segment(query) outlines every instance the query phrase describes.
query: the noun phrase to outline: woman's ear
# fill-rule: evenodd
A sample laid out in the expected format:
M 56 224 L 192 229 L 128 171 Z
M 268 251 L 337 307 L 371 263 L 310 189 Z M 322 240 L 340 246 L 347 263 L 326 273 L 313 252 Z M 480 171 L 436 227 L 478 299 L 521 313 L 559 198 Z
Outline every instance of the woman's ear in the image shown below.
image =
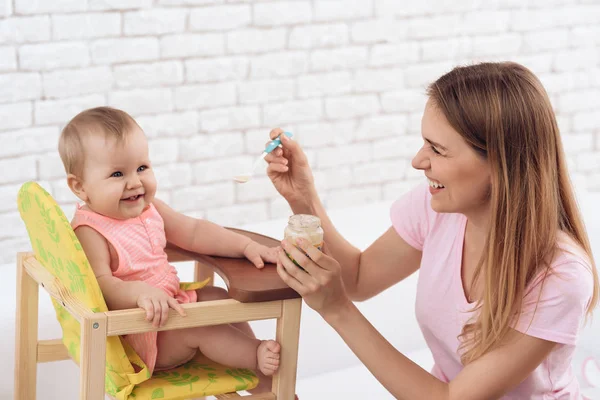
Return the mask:
M 83 181 L 79 178 L 73 174 L 68 174 L 67 177 L 67 183 L 72 192 L 79 198 L 83 201 L 86 202 L 88 198 L 84 188 L 83 185 Z

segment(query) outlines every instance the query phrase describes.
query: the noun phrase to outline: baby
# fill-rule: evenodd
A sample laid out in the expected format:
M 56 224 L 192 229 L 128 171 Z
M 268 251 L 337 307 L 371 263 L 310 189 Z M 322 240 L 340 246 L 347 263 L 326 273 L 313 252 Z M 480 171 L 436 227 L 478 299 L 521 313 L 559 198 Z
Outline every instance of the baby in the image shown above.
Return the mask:
M 144 133 L 132 117 L 122 111 L 107 107 L 85 110 L 73 118 L 62 131 L 59 142 L 59 152 L 65 167 L 69 188 L 86 204 L 77 206 L 72 225 L 92 267 L 108 307 L 112 310 L 140 307 L 145 310 L 147 319 L 156 327 L 165 325 L 170 307 L 185 317 L 184 311 L 180 304 L 228 297 L 225 290 L 211 286 L 196 290 L 181 290 L 176 270 L 167 260 L 165 249 L 167 241 L 184 249 L 199 253 L 230 257 L 247 257 L 257 268 L 262 268 L 265 262 L 276 262 L 276 251 L 210 222 L 182 215 L 155 197 L 157 185 L 149 157 L 148 144 Z M 247 323 L 203 327 L 128 335 L 124 337 L 146 364 L 150 372 L 171 368 L 189 361 L 199 349 L 205 355 L 215 361 L 231 367 L 257 369 L 266 376 L 273 375 L 279 366 L 280 346 L 276 341 L 258 341 Z

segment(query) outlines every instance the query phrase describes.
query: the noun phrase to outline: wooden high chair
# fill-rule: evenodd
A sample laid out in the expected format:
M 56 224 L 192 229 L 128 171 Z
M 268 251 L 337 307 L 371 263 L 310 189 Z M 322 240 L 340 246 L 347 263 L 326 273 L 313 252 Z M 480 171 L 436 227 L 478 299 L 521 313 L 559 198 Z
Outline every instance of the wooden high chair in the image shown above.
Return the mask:
M 17 291 L 15 381 L 15 400 L 36 400 L 36 364 L 71 358 L 80 365 L 79 397 L 83 400 L 104 400 L 105 393 L 118 400 L 190 399 L 213 395 L 220 399 L 241 397 L 237 392 L 254 388 L 259 381 L 253 371 L 222 366 L 198 354 L 194 360 L 173 370 L 157 372 L 150 378 L 147 368 L 135 353 L 119 336 L 153 330 L 151 323 L 145 320 L 145 312 L 139 308 L 126 310 L 108 311 L 90 266 L 67 219 L 48 193 L 35 183 L 30 182 L 23 185 L 19 193 L 19 209 L 28 231 L 34 252 L 17 253 Z M 242 397 L 247 400 L 294 400 L 301 305 L 301 297 L 281 281 L 272 264 L 258 271 L 248 260 L 203 256 L 168 245 L 167 252 L 170 262 L 195 261 L 195 281 L 214 277 L 214 270 L 225 280 L 232 299 L 202 302 L 182 305 L 188 315 L 183 318 L 171 309 L 167 324 L 158 330 L 165 330 L 277 318 L 276 339 L 281 345 L 280 368 L 273 378 L 272 392 Z M 38 295 L 40 285 L 52 298 L 63 333 L 63 339 L 38 340 Z M 268 246 L 277 246 L 276 240 L 247 231 L 234 230 Z

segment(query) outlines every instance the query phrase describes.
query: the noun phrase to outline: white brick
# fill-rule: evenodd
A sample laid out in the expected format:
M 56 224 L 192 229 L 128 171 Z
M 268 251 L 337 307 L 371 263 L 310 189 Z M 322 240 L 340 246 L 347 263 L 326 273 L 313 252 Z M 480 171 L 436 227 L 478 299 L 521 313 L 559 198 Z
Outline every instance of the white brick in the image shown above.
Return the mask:
M 264 148 L 269 140 L 269 136 L 270 128 L 261 128 L 257 129 L 250 129 L 245 132 L 244 137 L 244 152 L 249 153 L 252 155 L 257 157 Z M 289 125 L 281 128 L 294 134 L 294 140 L 298 140 L 298 133 L 296 128 Z
M 158 0 L 158 4 L 161 5 L 166 5 L 170 6 L 179 5 L 212 5 L 222 3 L 225 1 L 221 0 Z
M 581 153 L 577 154 L 576 163 L 576 168 L 579 172 L 583 171 L 596 172 L 600 171 L 600 154 L 597 152 L 593 153 Z
M 315 121 L 323 116 L 323 104 L 321 100 L 306 100 L 300 101 L 282 103 L 265 105 L 263 111 L 264 125 L 269 126 L 277 126 L 288 123 L 295 122 Z
M 353 183 L 356 185 L 366 185 L 374 183 L 380 183 L 399 180 L 403 178 L 408 162 L 407 160 L 385 160 L 381 161 L 375 161 L 364 164 L 358 164 L 353 167 Z
M 577 47 L 592 47 L 600 44 L 600 26 L 596 25 L 596 26 L 573 26 L 569 32 L 569 37 L 568 42 L 570 46 Z
M 554 57 L 553 53 L 542 53 L 544 54 L 522 55 L 517 55 L 511 56 L 512 60 L 521 64 L 532 70 L 535 74 L 545 73 L 551 71 L 553 62 L 552 61 Z
M 213 207 L 219 207 L 234 204 L 234 181 L 227 183 L 188 187 L 174 190 L 171 203 L 173 208 L 181 212 L 194 211 L 205 211 L 206 208 Z
M 376 15 L 386 17 L 410 17 L 427 14 L 428 15 L 450 13 L 462 11 L 471 11 L 480 7 L 484 7 L 486 3 L 482 3 L 470 1 L 458 2 L 453 2 L 445 0 L 415 1 L 381 0 L 376 0 Z M 497 9 L 499 5 L 497 1 L 492 1 L 493 8 Z M 501 5 L 506 3 L 510 0 L 502 0 Z M 520 4 L 521 0 L 518 0 L 518 4 Z
M 225 53 L 225 38 L 223 34 L 180 34 L 176 35 L 171 35 L 160 37 L 160 52 L 162 58 L 171 58 L 194 57 L 221 55 Z
M 232 180 L 234 176 L 249 171 L 254 161 L 253 157 L 247 156 L 239 156 L 232 158 L 223 158 L 199 162 L 192 165 L 193 184 L 203 184 L 215 182 L 227 182 Z
M 422 112 L 427 101 L 427 97 L 422 90 L 409 89 L 399 90 L 399 91 L 384 93 L 381 96 L 382 109 L 386 112 L 413 112 L 415 111 Z
M 236 88 L 234 83 L 219 83 L 215 84 L 193 85 L 182 86 L 175 89 L 175 100 L 176 108 L 180 110 L 189 109 L 201 109 L 210 108 L 233 105 L 236 103 Z
M 286 101 L 293 100 L 296 86 L 294 80 L 286 79 L 288 80 L 264 80 L 243 82 L 239 83 L 239 93 L 240 103 L 245 104 L 262 104 L 271 102 Z
M 29 129 L 6 132 L 0 134 L 0 157 L 5 157 L 16 156 L 24 154 L 40 153 L 52 151 L 57 151 L 59 132 L 58 127 L 39 127 Z
M 384 116 L 377 116 L 369 118 L 364 118 L 360 123 L 356 129 L 355 136 L 356 140 L 369 140 L 393 137 L 406 134 L 408 117 L 404 115 L 386 115 Z M 381 141 L 376 141 L 373 143 L 378 143 Z
M 356 71 L 354 79 L 354 88 L 356 92 L 379 92 L 389 90 L 396 90 L 404 87 L 404 74 L 402 68 L 396 68 L 392 69 L 373 69 Z
M 544 29 L 563 26 L 567 26 L 564 11 L 559 8 L 548 9 L 527 10 L 525 9 L 517 10 L 512 14 L 510 24 L 510 29 L 514 31 L 538 31 Z
M 412 112 L 408 115 L 408 119 L 407 130 L 408 134 L 412 135 L 416 134 L 420 136 L 421 134 L 421 125 L 423 113 L 422 111 L 418 112 Z
M 447 60 L 443 62 L 433 63 L 425 63 L 418 65 L 407 67 L 404 71 L 404 80 L 407 88 L 421 88 L 428 85 L 453 68 L 453 64 Z
M 325 110 L 327 117 L 336 119 L 365 116 L 369 116 L 377 113 L 380 109 L 379 101 L 376 95 L 356 95 L 350 96 L 325 99 Z
M 281 77 L 294 76 L 305 73 L 308 68 L 308 57 L 306 53 L 302 52 L 287 52 L 283 53 L 268 54 L 252 57 L 250 67 L 250 76 L 253 78 L 260 78 Z
M 238 129 L 245 129 L 258 126 L 261 122 L 261 117 L 260 108 L 256 106 L 247 106 L 243 107 L 224 108 L 204 111 L 200 112 L 201 129 L 205 131 L 212 131 Z
M 597 111 L 586 111 L 586 112 L 575 113 L 573 120 L 573 130 L 577 132 L 593 130 L 597 130 L 600 126 L 600 113 Z
M 554 30 L 539 31 L 523 34 L 523 46 L 522 51 L 529 53 L 540 52 L 546 50 L 554 50 L 568 47 L 569 43 L 569 29 L 558 29 Z
M 22 183 L 12 185 L 6 185 L 0 186 L 0 212 L 13 211 L 17 208 L 17 199 L 18 193 L 22 184 Z
M 148 8 L 152 7 L 154 0 L 88 0 L 90 10 L 124 10 L 131 9 Z
M 327 50 L 318 50 L 311 52 L 310 59 L 310 69 L 313 71 L 327 71 L 343 69 L 353 69 L 363 67 L 367 65 L 368 55 L 368 50 L 364 47 L 348 47 L 344 48 Z
M 222 5 L 224 6 L 205 7 L 193 9 L 190 14 L 190 29 L 194 31 L 214 31 L 244 28 L 250 25 L 252 20 L 252 13 L 250 5 Z
M 582 89 L 591 87 L 593 84 L 590 74 L 586 71 L 566 71 L 568 72 L 556 73 L 543 73 L 537 75 L 540 80 L 549 94 L 558 94 L 571 91 L 577 89 Z
M 406 39 L 408 31 L 407 25 L 390 18 L 381 19 L 361 21 L 351 24 L 351 40 L 356 43 L 363 44 L 368 44 L 384 42 L 395 42 Z
M 280 196 L 276 198 L 269 201 L 269 218 L 273 219 L 278 218 L 289 218 L 293 213 L 287 201 Z M 283 238 L 283 229 L 279 234 L 275 235 L 271 234 L 273 238 L 274 237 L 280 240 L 284 239 Z
M 522 45 L 522 37 L 518 34 L 500 34 L 502 35 L 488 36 L 479 36 L 473 38 L 472 51 L 473 56 L 480 57 L 513 55 L 518 52 Z
M 0 264 L 9 264 L 14 265 L 15 261 L 15 256 L 16 252 L 22 252 L 33 251 L 29 240 L 27 236 L 23 235 L 24 236 L 4 240 L 0 240 Z
M 258 26 L 266 26 L 289 25 L 308 22 L 312 20 L 312 9 L 310 1 L 278 1 L 277 3 L 273 2 L 260 4 L 255 4 L 253 10 L 254 24 Z
M 298 97 L 302 98 L 328 96 L 349 93 L 353 90 L 352 76 L 350 72 L 345 72 L 333 72 L 329 73 L 305 75 L 298 78 Z
M 143 116 L 136 118 L 137 123 L 141 126 L 147 136 L 151 138 L 167 136 L 188 136 L 197 134 L 199 129 L 199 120 L 198 113 L 194 111 L 190 111 L 188 112 L 184 112 Z
M 27 127 L 31 125 L 33 116 L 32 111 L 32 105 L 29 101 L 24 103 L 0 104 L 0 120 L 2 123 L 0 126 L 0 131 L 10 129 Z
M 419 58 L 420 49 L 418 44 L 412 42 L 410 43 L 394 44 L 392 45 L 388 44 L 376 45 L 372 48 L 369 62 L 369 66 L 386 66 L 390 65 L 397 66 L 417 62 Z
M 508 30 L 511 15 L 511 11 L 498 11 L 500 10 L 489 11 L 485 10 L 481 11 L 469 12 L 464 15 L 464 19 L 461 22 L 461 33 L 472 35 L 480 35 L 505 32 Z
M 190 185 L 192 181 L 192 170 L 191 165 L 186 163 L 184 164 L 179 163 L 177 164 L 173 164 L 153 166 L 153 170 L 157 180 L 158 186 L 163 190 L 186 186 Z
M 106 103 L 105 97 L 100 95 L 88 95 L 82 97 L 56 100 L 38 101 L 35 105 L 35 122 L 38 124 L 50 124 L 57 123 L 63 126 L 71 120 L 76 114 L 89 108 L 91 108 L 105 105 Z
M 578 91 L 563 93 L 559 94 L 559 100 L 557 108 L 558 112 L 563 113 L 569 113 L 579 111 L 594 110 L 594 109 L 598 110 L 598 99 L 600 99 L 600 88 L 598 89 L 578 90 Z
M 562 141 L 564 149 L 566 153 L 572 153 L 576 155 L 582 152 L 591 151 L 594 147 L 594 133 L 584 133 L 582 134 L 578 134 L 566 135 L 562 136 Z
M 40 98 L 42 93 L 41 76 L 37 73 L 11 73 L 7 74 L 0 74 L 0 96 L 0 103 L 12 102 L 12 103 L 24 100 L 32 100 Z
M 66 174 L 64 166 L 60 157 L 58 151 L 56 151 L 39 157 L 38 162 L 39 177 L 44 180 L 60 178 L 66 178 Z
M 244 203 L 261 200 L 272 199 L 279 195 L 268 177 L 255 177 L 250 182 L 243 184 L 236 184 L 236 198 L 238 203 Z
M 85 94 L 102 93 L 108 92 L 111 88 L 113 83 L 113 75 L 109 67 L 91 67 L 91 68 L 59 70 L 43 73 L 43 87 L 45 98 L 60 98 L 85 95 Z
M 47 16 L 37 16 L 35 17 L 16 17 L 0 20 L 0 43 L 25 43 L 45 41 L 50 40 L 50 18 Z
M 383 200 L 389 201 L 393 201 L 399 198 L 413 188 L 418 184 L 422 182 L 422 180 L 407 180 L 407 181 L 388 183 L 383 186 Z
M 17 63 L 16 50 L 14 47 L 2 46 L 0 48 L 0 72 L 16 70 L 17 68 Z
M 140 61 L 154 60 L 158 58 L 159 54 L 159 48 L 157 38 L 130 38 L 104 39 L 98 40 L 92 43 L 91 48 L 92 59 L 95 64 L 109 64 Z
M 315 186 L 316 186 L 318 192 L 323 192 L 327 190 L 342 188 L 351 186 L 353 182 L 353 176 L 351 166 L 341 166 L 339 167 L 331 168 L 323 170 L 314 171 Z
M 4 17 L 9 15 L 12 14 L 12 0 L 0 0 L 0 17 Z
M 115 91 L 109 94 L 109 104 L 114 107 L 120 108 L 133 115 L 148 114 L 166 112 L 173 110 L 173 95 L 171 89 L 136 89 L 125 91 Z
M 556 115 L 557 125 L 558 123 L 559 131 L 563 134 L 568 134 L 572 133 L 572 119 L 573 119 L 571 115 Z
M 233 31 L 227 34 L 227 50 L 234 54 L 268 52 L 281 50 L 285 47 L 286 39 L 286 29 L 281 28 L 275 29 L 244 29 Z
M 373 158 L 378 159 L 401 158 L 411 160 L 416 155 L 418 151 L 423 145 L 423 139 L 419 136 L 413 135 L 399 136 L 397 135 L 384 140 L 380 140 L 373 143 Z M 408 169 L 409 165 L 405 168 Z
M 81 203 L 81 200 L 72 192 L 68 186 L 66 179 L 63 178 L 50 182 L 51 189 L 51 193 L 54 199 L 59 203 Z
M 81 42 L 61 42 L 59 43 L 53 43 L 29 45 L 24 45 L 19 48 L 19 59 L 21 69 L 28 70 L 48 70 L 60 68 L 79 67 L 84 67 L 90 64 L 90 57 L 89 50 L 86 44 Z
M 356 123 L 355 121 L 335 121 L 333 122 L 323 121 L 321 122 L 306 124 L 301 124 L 296 127 L 294 132 L 295 136 L 294 139 L 301 144 L 301 146 L 308 149 L 313 148 L 319 148 L 336 144 L 348 144 L 353 140 Z
M 52 15 L 53 40 L 65 40 L 118 36 L 121 34 L 121 15 L 118 13 L 91 13 L 89 14 L 78 14 Z
M 23 237 L 27 235 L 27 231 L 24 223 L 20 216 L 19 212 L 13 212 L 4 213 L 0 213 L 0 238 Z M 17 208 L 15 203 L 13 210 Z M 13 257 L 14 255 L 17 253 L 13 253 Z
M 421 183 L 425 179 L 424 172 L 421 170 L 416 169 L 411 166 L 413 165 L 409 165 L 408 169 L 405 172 L 405 179 L 410 180 L 419 180 Z
M 591 65 L 595 65 L 599 61 L 600 57 L 598 52 L 592 52 L 588 49 L 577 49 L 566 51 L 555 54 L 555 57 L 553 65 L 556 71 L 566 71 L 580 69 L 587 69 Z
M 181 160 L 186 161 L 192 161 L 240 155 L 243 151 L 243 137 L 241 133 L 230 133 L 224 132 L 216 134 L 199 134 L 180 142 L 180 147 L 179 151 Z
M 183 67 L 181 63 L 176 61 L 168 61 L 166 62 L 160 62 L 149 64 L 131 64 L 114 66 L 114 77 L 117 86 L 121 88 L 148 87 L 151 86 L 167 86 L 183 83 Z
M 156 8 L 149 10 L 136 11 L 124 13 L 124 31 L 125 35 L 158 35 L 170 33 L 175 33 L 184 31 L 186 22 L 187 12 L 185 9 L 177 9 Z
M 429 40 L 421 42 L 422 51 L 422 55 L 421 57 L 423 61 L 439 61 L 451 59 L 458 59 L 466 57 L 470 55 L 472 51 L 472 45 L 471 38 L 466 37 L 464 38 L 452 38 L 436 40 Z
M 342 165 L 351 165 L 364 162 L 371 161 L 371 145 L 368 143 L 358 143 L 354 144 L 339 146 L 331 146 L 317 150 L 317 162 L 319 169 L 323 168 L 334 167 Z
M 0 160 L 0 171 L 10 171 L 10 173 L 4 173 L 0 175 L 0 184 L 13 183 L 22 183 L 28 180 L 35 180 L 37 176 L 35 157 L 31 156 L 5 159 Z
M 215 82 L 229 80 L 240 80 L 248 77 L 249 65 L 249 60 L 242 57 L 230 57 L 226 58 L 201 59 L 193 60 L 185 60 L 185 77 L 187 82 Z
M 411 19 L 405 22 L 408 26 L 408 37 L 412 39 L 423 39 L 447 37 L 456 35 L 460 32 L 461 20 L 458 15 L 442 16 L 434 16 L 424 18 L 417 18 Z
M 222 226 L 233 227 L 238 227 L 243 224 L 263 221 L 268 220 L 268 204 L 265 202 L 255 202 L 257 203 L 244 204 L 206 210 L 206 219 Z
M 315 13 L 315 17 L 317 21 L 343 20 L 369 17 L 373 16 L 373 10 L 374 8 L 372 0 L 320 0 L 315 2 L 314 1 Z
M 21 14 L 42 14 L 58 12 L 67 12 L 82 11 L 86 9 L 86 2 L 79 0 L 55 0 L 51 1 L 41 0 L 15 0 L 15 12 Z
M 372 185 L 359 188 L 349 188 L 330 191 L 332 192 L 327 193 L 325 202 L 327 209 L 335 209 L 343 207 L 348 207 L 362 205 L 380 201 L 381 197 L 381 189 L 379 185 Z
M 178 158 L 179 146 L 179 140 L 175 138 L 162 138 L 158 139 L 154 138 L 148 141 L 150 159 L 151 159 L 153 165 L 158 165 L 176 162 Z
M 307 49 L 323 47 L 336 47 L 344 45 L 349 42 L 349 30 L 346 24 L 339 23 L 337 24 L 313 25 L 307 26 L 301 26 L 293 28 L 290 34 L 289 43 L 289 47 L 293 49 Z

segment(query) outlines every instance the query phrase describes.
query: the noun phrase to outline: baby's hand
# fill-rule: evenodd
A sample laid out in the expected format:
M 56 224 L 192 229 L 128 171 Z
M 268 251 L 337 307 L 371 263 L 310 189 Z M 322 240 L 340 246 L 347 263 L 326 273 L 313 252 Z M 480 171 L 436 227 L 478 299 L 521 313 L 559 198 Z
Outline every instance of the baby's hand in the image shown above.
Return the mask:
M 260 244 L 252 240 L 244 249 L 244 256 L 254 264 L 259 269 L 264 267 L 264 262 L 277 263 L 277 248 L 270 248 L 266 246 Z
M 182 316 L 186 316 L 185 312 L 176 299 L 171 297 L 161 289 L 149 286 L 149 291 L 138 296 L 137 305 L 146 311 L 146 320 L 152 321 L 154 328 L 162 327 L 167 322 L 169 309 L 172 308 L 178 312 Z

